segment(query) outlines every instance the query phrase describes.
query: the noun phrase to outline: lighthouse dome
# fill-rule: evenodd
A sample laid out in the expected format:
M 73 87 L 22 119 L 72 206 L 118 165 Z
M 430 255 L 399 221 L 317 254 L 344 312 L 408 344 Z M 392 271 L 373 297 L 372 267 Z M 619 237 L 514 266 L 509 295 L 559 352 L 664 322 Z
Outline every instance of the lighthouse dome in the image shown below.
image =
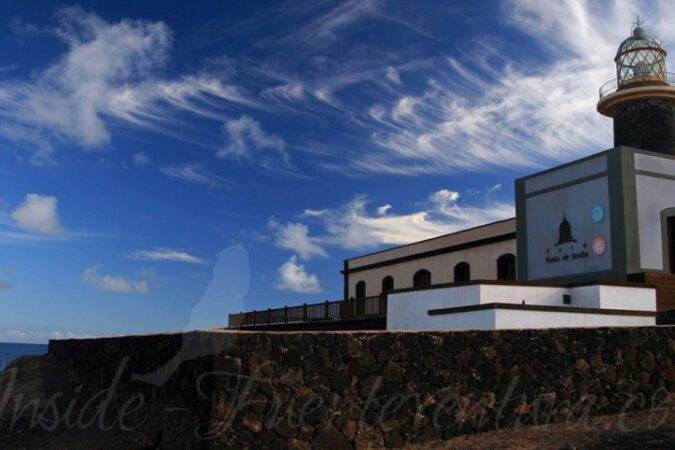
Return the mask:
M 638 84 L 666 83 L 667 76 L 666 59 L 667 53 L 658 39 L 654 36 L 647 34 L 645 30 L 639 25 L 633 28 L 631 36 L 624 40 L 619 47 L 615 59 L 618 85 L 619 89 L 627 87 L 633 87 Z

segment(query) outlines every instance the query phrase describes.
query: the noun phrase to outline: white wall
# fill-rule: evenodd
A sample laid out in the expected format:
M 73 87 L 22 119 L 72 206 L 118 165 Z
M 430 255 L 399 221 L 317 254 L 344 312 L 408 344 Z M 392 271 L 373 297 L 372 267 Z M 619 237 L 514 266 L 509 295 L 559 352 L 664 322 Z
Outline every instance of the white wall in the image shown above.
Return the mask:
M 515 285 L 499 285 L 487 284 L 481 286 L 479 303 L 507 303 L 522 304 L 523 300 L 527 304 L 559 306 L 563 306 L 563 294 L 570 294 L 570 289 L 566 287 L 558 287 Z
M 428 310 L 435 309 L 473 305 L 480 301 L 480 284 L 440 289 L 433 289 L 393 294 L 388 295 L 387 314 L 387 329 L 397 330 L 416 329 L 432 329 L 436 326 L 443 326 L 443 319 L 437 321 L 434 316 L 428 316 Z
M 595 308 L 652 311 L 656 311 L 656 294 L 655 290 L 647 287 L 617 286 L 607 285 L 592 285 L 588 286 L 575 287 L 571 289 L 572 301 L 572 306 Z
M 643 270 L 668 270 L 664 267 L 661 216 L 661 211 L 665 209 L 675 207 L 675 180 L 655 177 L 640 174 L 636 176 L 636 185 L 640 255 L 640 265 Z M 649 157 L 637 154 L 636 157 L 648 158 L 673 163 L 673 161 L 662 158 Z M 675 172 L 669 174 L 675 175 Z
M 428 315 L 428 310 L 494 303 L 502 303 L 536 305 L 650 311 L 656 311 L 656 295 L 654 289 L 645 287 L 599 285 L 583 286 L 573 288 L 518 285 L 475 284 L 471 285 L 431 289 L 390 294 L 388 298 L 387 329 L 394 330 L 432 329 L 515 328 L 526 328 L 572 326 L 597 326 L 654 324 L 654 317 L 606 315 L 583 313 L 567 313 L 508 310 L 489 310 L 433 316 Z M 563 294 L 570 294 L 572 301 L 570 305 L 563 305 Z M 510 316 L 514 318 L 513 322 L 507 321 Z
M 498 310 L 496 312 L 496 329 L 525 329 L 548 328 L 591 327 L 614 326 L 655 326 L 655 317 L 582 313 L 552 312 L 547 312 L 520 310 Z

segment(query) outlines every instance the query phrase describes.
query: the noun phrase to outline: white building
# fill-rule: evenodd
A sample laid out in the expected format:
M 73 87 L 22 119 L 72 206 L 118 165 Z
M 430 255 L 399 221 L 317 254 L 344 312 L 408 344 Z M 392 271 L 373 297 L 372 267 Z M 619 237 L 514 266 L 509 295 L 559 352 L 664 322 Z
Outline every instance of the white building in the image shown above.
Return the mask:
M 666 73 L 665 52 L 658 40 L 638 26 L 620 46 L 616 56 L 617 78 L 601 88 L 598 112 L 613 119 L 615 140 L 613 148 L 582 159 L 516 180 L 516 218 L 346 260 L 344 266 L 345 298 L 363 298 L 387 293 L 387 330 L 414 329 L 525 328 L 572 326 L 653 325 L 658 311 L 665 320 L 675 314 L 675 78 Z

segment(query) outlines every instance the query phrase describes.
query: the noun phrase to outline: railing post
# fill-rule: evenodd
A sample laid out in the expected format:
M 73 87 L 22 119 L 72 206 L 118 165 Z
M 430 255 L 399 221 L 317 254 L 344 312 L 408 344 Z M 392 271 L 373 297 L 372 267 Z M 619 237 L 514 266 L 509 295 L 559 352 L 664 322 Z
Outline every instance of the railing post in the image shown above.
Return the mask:
M 288 306 L 284 306 L 284 323 L 288 323 Z
M 271 308 L 268 308 L 267 315 L 267 324 L 268 326 L 271 325 Z
M 257 321 L 257 312 L 254 308 L 253 313 L 253 321 L 252 325 L 256 325 L 258 324 Z
M 380 296 L 379 303 L 379 312 L 378 310 L 379 315 L 385 315 L 386 317 L 387 309 L 387 294 L 383 292 Z
M 324 311 L 325 315 L 325 319 L 329 319 L 329 315 L 330 311 L 329 302 L 327 299 L 325 302 Z
M 307 303 L 304 303 L 303 306 L 303 320 L 304 322 L 308 321 L 308 314 Z

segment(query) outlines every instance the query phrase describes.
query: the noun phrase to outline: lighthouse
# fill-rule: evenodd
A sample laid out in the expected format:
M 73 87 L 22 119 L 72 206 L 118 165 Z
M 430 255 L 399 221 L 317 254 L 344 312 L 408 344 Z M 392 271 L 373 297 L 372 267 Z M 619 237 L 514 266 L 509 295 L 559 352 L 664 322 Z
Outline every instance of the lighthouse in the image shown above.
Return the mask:
M 600 88 L 600 97 L 597 107 L 599 113 L 613 119 L 614 139 L 614 146 L 624 146 L 668 154 L 675 155 L 675 76 L 667 72 L 666 60 L 667 52 L 657 38 L 649 33 L 637 21 L 629 37 L 620 44 L 614 59 L 616 67 L 616 78 L 608 82 Z
M 516 180 L 516 192 L 518 279 L 522 281 L 581 282 L 645 282 L 656 287 L 656 307 L 659 323 L 675 323 L 675 76 L 667 71 L 667 51 L 657 37 L 648 32 L 639 22 L 633 25 L 629 36 L 620 43 L 613 60 L 617 76 L 600 88 L 596 111 L 613 121 L 614 138 L 613 147 L 574 161 Z

